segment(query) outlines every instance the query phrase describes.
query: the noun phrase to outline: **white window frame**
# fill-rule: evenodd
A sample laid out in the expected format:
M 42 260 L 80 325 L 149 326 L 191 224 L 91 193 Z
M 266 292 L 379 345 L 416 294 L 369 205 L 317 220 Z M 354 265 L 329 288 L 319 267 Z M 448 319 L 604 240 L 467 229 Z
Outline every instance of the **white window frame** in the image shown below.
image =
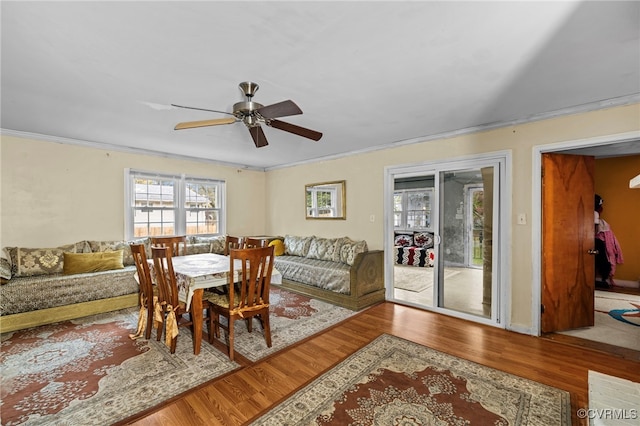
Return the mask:
M 395 226 L 395 230 L 424 230 L 429 231 L 433 230 L 432 219 L 434 188 L 412 188 L 410 189 L 402 189 L 394 190 L 394 197 L 399 194 L 402 198 L 401 205 L 401 210 L 394 210 L 394 215 L 398 213 L 400 214 L 400 225 Z M 413 227 L 409 226 L 409 213 L 419 211 L 421 210 L 409 209 L 409 196 L 416 193 L 424 193 L 428 195 L 429 201 L 429 208 L 423 210 L 426 220 L 430 225 L 422 227 L 421 226 Z
M 224 180 L 192 176 L 184 174 L 173 174 L 153 172 L 126 168 L 124 172 L 125 190 L 124 210 L 125 226 L 125 238 L 130 240 L 136 238 L 134 227 L 134 217 L 137 206 L 135 204 L 135 180 L 139 178 L 145 178 L 157 180 L 173 181 L 173 205 L 172 209 L 166 208 L 165 211 L 174 210 L 174 235 L 224 235 L 226 232 L 226 183 Z M 186 207 L 186 190 L 187 184 L 195 184 L 193 183 L 217 186 L 218 198 L 218 207 L 212 208 L 218 211 L 218 232 L 214 234 L 187 234 L 187 210 L 193 210 Z
M 327 217 L 337 217 L 337 210 L 338 200 L 337 191 L 335 188 L 320 186 L 321 187 L 309 188 L 308 187 L 307 192 L 310 193 L 311 202 L 311 206 L 308 207 L 307 214 L 310 217 L 314 217 L 314 218 L 326 216 Z M 318 193 L 328 193 L 330 197 L 331 202 L 331 206 L 318 206 Z M 331 213 L 328 215 L 324 214 L 320 214 L 320 209 L 327 210 Z
M 511 259 L 509 245 L 511 238 L 511 222 L 505 218 L 511 218 L 511 206 L 512 156 L 511 151 L 507 150 L 403 165 L 386 166 L 384 170 L 384 210 L 385 226 L 384 247 L 392 248 L 394 243 L 394 196 L 396 179 L 417 176 L 434 175 L 434 189 L 439 188 L 439 176 L 442 171 L 488 166 L 493 164 L 497 173 L 494 182 L 494 228 L 495 234 L 493 242 L 493 269 L 494 285 L 492 289 L 493 301 L 491 318 L 486 318 L 436 306 L 432 307 L 416 302 L 397 300 L 394 295 L 394 270 L 395 260 L 391 249 L 385 249 L 385 276 L 386 300 L 440 313 L 479 323 L 508 329 L 512 328 L 511 319 L 511 298 L 510 283 Z M 434 241 L 437 259 L 439 259 L 438 251 L 441 240 L 439 233 L 441 212 L 439 194 L 436 189 L 432 203 L 432 226 L 434 230 Z M 437 277 L 439 267 L 437 262 L 434 271 Z

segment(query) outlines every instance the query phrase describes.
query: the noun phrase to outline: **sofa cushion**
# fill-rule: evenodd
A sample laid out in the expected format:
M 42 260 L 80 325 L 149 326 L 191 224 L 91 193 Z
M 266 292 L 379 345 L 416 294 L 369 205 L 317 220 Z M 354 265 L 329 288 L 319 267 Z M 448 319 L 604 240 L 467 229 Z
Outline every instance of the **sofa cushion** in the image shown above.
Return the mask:
M 313 259 L 332 261 L 340 261 L 340 249 L 342 245 L 342 238 L 330 238 L 332 239 L 314 237 L 310 243 L 308 252 L 306 257 Z
M 275 256 L 279 256 L 284 255 L 285 251 L 285 249 L 284 242 L 280 239 L 275 239 L 268 244 L 268 246 L 273 246 L 274 248 L 274 254 Z
M 206 237 L 200 236 L 193 236 L 193 244 L 208 244 L 209 246 L 208 251 L 198 253 L 207 253 L 224 254 L 224 249 L 226 237 L 223 235 L 216 236 L 210 236 Z
M 143 244 L 145 247 L 146 254 L 148 258 L 151 258 L 150 239 L 145 237 L 146 238 L 135 239 L 127 241 L 118 240 L 106 241 L 88 241 L 92 253 L 100 252 L 115 251 L 122 249 L 123 251 L 123 265 L 128 266 L 135 265 L 135 261 L 131 252 L 130 245 L 133 244 Z
M 124 268 L 123 261 L 123 249 L 115 251 L 109 251 L 93 253 L 64 253 L 63 274 L 75 274 L 113 270 Z
M 211 243 L 205 243 L 188 243 L 187 245 L 186 254 L 189 255 L 195 254 L 210 253 L 211 251 Z
M 63 275 L 65 274 L 13 278 L 6 284 L 1 287 L 2 293 L 0 300 L 0 315 L 7 315 L 44 309 L 84 302 L 138 293 L 140 287 L 134 277 L 136 270 L 135 266 L 128 266 L 123 269 L 83 274 Z
M 416 231 L 413 235 L 414 245 L 415 247 L 424 248 L 434 248 L 434 234 L 430 232 L 420 232 Z
M 295 256 L 306 257 L 308 253 L 311 242 L 315 236 L 303 237 L 286 235 L 284 240 L 285 250 L 285 254 Z
M 355 241 L 346 237 L 342 239 L 342 244 L 340 248 L 340 261 L 348 265 L 353 265 L 357 254 L 368 251 L 367 244 L 365 240 Z
M 344 294 L 350 294 L 350 267 L 344 263 L 340 262 L 323 261 L 306 257 L 283 255 L 274 258 L 274 266 L 281 274 L 283 279 L 294 281 L 320 288 Z
M 0 252 L 0 284 L 5 284 L 12 277 L 10 257 L 6 249 L 3 248 Z
M 411 233 L 402 233 L 396 232 L 394 238 L 394 246 L 399 246 L 406 247 L 413 246 L 414 244 L 414 235 Z
M 429 248 L 411 247 L 406 247 L 396 246 L 394 249 L 394 259 L 396 264 L 420 267 L 433 267 L 435 260 L 434 250 Z
M 89 252 L 89 248 L 86 241 L 62 246 L 54 248 L 32 248 L 14 247 L 8 248 L 10 257 L 13 277 L 23 277 L 63 273 L 63 270 L 64 252 L 77 253 Z

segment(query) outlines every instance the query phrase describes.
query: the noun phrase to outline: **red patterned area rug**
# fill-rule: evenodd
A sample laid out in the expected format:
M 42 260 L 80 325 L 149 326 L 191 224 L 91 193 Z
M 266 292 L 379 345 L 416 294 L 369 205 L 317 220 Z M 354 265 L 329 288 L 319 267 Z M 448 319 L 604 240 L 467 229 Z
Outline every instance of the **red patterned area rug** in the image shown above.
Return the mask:
M 235 329 L 236 335 L 234 346 L 235 351 L 252 361 L 256 361 L 321 331 L 355 314 L 354 311 L 294 293 L 272 285 L 270 292 L 270 324 L 272 339 L 272 347 L 268 349 L 263 333 L 258 321 L 254 319 L 253 332 L 249 334 L 245 325 L 236 323 Z M 222 329 L 221 334 L 227 339 Z
M 194 356 L 191 332 L 180 329 L 176 353 L 172 355 L 163 343 L 156 341 L 154 330 L 151 340 L 131 340 L 128 335 L 136 331 L 138 311 L 133 308 L 1 335 L 0 359 L 1 425 L 29 424 L 106 425 L 122 420 L 144 410 L 155 406 L 200 384 L 220 376 L 238 367 L 237 363 L 229 361 L 228 355 L 203 341 L 200 355 Z M 273 287 L 271 295 L 271 321 L 273 348 L 267 348 L 261 328 L 256 324 L 252 333 L 247 333 L 244 323 L 236 324 L 236 350 L 249 359 L 258 359 L 318 332 L 355 313 L 354 312 Z
M 253 425 L 458 425 L 469 424 L 492 425 L 570 425 L 570 393 L 433 350 L 421 345 L 389 335 L 382 335 L 254 422 Z
M 207 344 L 203 344 L 200 356 L 194 356 L 190 332 L 180 332 L 176 353 L 172 355 L 162 341 L 157 343 L 154 332 L 151 340 L 130 340 L 129 333 L 135 332 L 137 321 L 137 309 L 133 308 L 15 332 L 2 335 L 0 359 L 2 409 L 1 418 L 3 425 L 31 424 L 106 425 L 122 419 L 154 406 L 195 386 L 237 368 L 238 364 L 231 362 L 225 354 Z

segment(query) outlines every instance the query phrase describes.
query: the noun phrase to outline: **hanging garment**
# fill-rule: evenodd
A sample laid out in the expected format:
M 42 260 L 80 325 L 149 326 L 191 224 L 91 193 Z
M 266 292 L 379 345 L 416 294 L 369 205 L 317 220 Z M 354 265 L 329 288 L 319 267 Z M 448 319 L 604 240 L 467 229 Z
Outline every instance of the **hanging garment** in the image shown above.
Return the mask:
M 606 250 L 607 261 L 608 261 L 611 267 L 610 273 L 608 277 L 601 277 L 604 279 L 609 279 L 611 284 L 613 284 L 613 277 L 616 271 L 616 265 L 624 263 L 623 255 L 618 241 L 609 224 L 604 219 L 600 218 L 599 232 L 596 234 L 596 238 L 604 242 Z

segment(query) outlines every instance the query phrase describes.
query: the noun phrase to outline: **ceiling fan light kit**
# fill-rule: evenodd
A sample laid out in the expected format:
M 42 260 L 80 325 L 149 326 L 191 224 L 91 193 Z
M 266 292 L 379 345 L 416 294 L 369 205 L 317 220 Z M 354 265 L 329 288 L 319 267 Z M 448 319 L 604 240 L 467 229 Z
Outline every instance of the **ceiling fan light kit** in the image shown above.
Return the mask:
M 317 141 L 322 137 L 322 133 L 278 120 L 275 118 L 302 114 L 302 110 L 291 100 L 286 100 L 278 103 L 265 106 L 251 100 L 259 88 L 258 84 L 251 82 L 243 82 L 238 85 L 246 100 L 234 104 L 232 113 L 221 111 L 171 104 L 175 107 L 234 115 L 235 118 L 226 118 L 194 121 L 178 123 L 174 129 L 179 130 L 202 127 L 230 124 L 241 121 L 247 127 L 256 147 L 260 148 L 268 145 L 265 134 L 261 128 L 261 124 Z

